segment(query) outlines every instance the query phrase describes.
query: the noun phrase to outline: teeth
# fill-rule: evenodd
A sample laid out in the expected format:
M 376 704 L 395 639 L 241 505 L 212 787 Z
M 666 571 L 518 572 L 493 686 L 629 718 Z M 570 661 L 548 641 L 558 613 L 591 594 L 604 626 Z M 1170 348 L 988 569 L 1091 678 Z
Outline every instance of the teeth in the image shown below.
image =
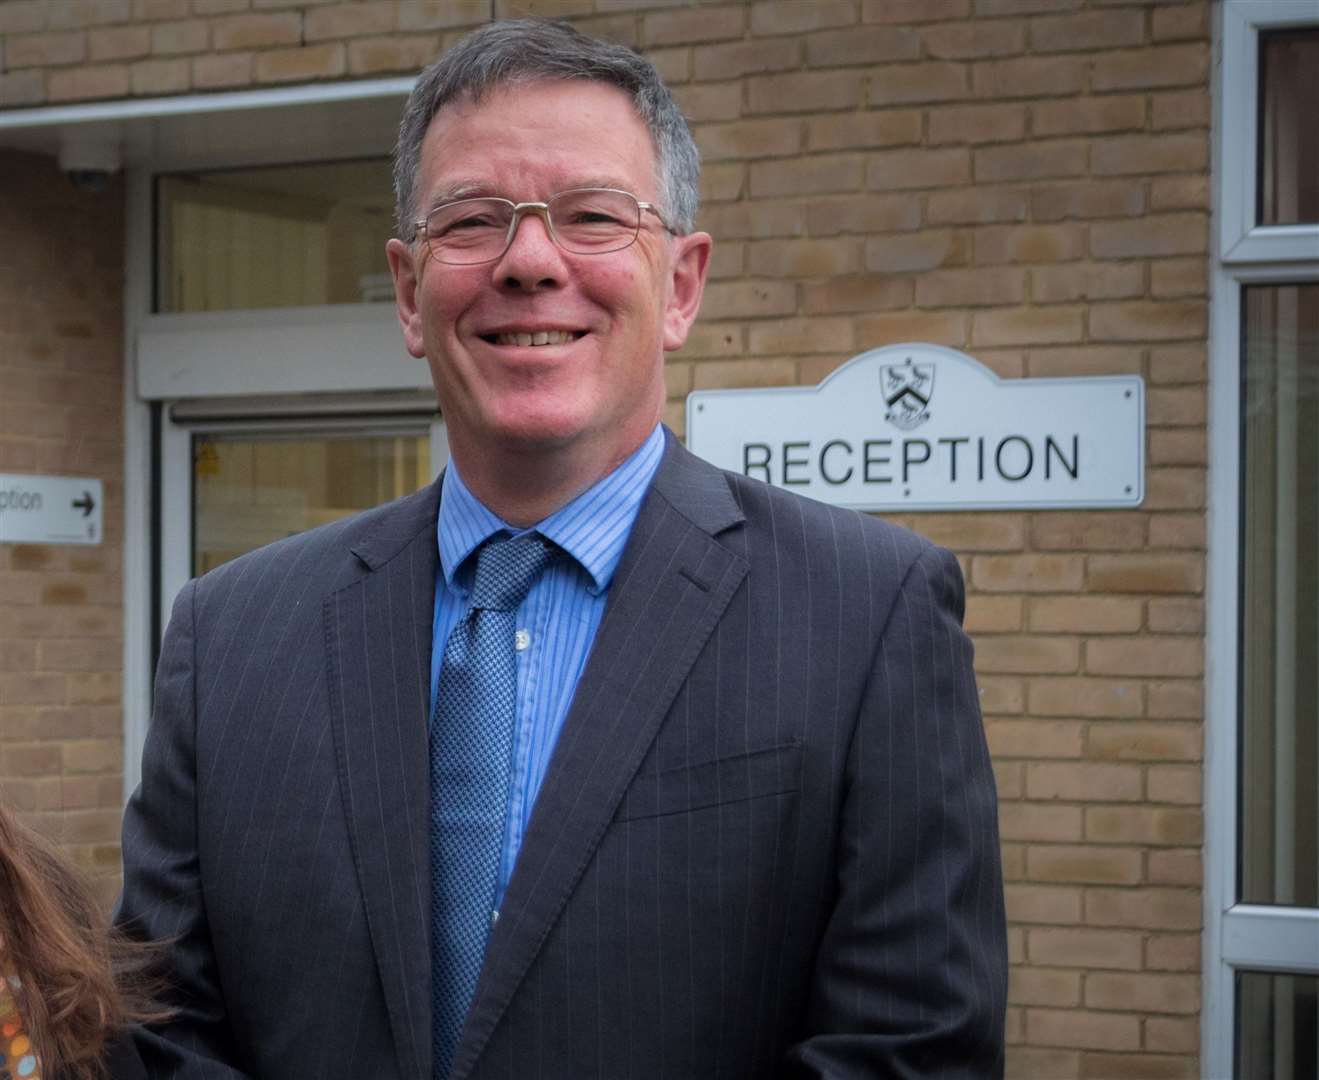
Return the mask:
M 566 344 L 574 339 L 574 334 L 570 332 L 556 331 L 546 331 L 503 333 L 496 335 L 496 343 L 502 345 L 533 346 Z

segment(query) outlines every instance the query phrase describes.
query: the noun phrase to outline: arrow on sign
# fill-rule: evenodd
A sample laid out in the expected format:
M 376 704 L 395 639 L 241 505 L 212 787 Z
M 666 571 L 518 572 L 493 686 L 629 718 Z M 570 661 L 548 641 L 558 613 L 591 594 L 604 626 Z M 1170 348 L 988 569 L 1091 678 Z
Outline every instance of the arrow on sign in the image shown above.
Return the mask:
M 82 498 L 71 502 L 74 509 L 82 509 L 84 518 L 90 516 L 95 507 L 95 503 L 90 492 L 85 491 Z

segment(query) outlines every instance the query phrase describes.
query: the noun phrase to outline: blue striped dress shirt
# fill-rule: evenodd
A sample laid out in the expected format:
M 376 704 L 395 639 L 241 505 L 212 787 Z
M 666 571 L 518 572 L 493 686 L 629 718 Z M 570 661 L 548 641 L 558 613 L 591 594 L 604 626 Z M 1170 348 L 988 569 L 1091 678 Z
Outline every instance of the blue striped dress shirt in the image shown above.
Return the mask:
M 510 796 L 496 898 L 497 907 L 508 884 L 534 803 L 604 612 L 608 589 L 644 497 L 664 452 L 665 436 L 658 424 L 646 441 L 616 469 L 533 528 L 572 557 L 556 559 L 530 591 L 517 613 L 518 692 Z M 451 630 L 467 610 L 475 562 L 468 559 L 487 537 L 502 530 L 515 535 L 522 533 L 489 510 L 467 489 L 453 461 L 445 471 L 437 525 L 440 566 L 435 593 L 431 663 L 431 712 L 433 716 L 444 650 Z

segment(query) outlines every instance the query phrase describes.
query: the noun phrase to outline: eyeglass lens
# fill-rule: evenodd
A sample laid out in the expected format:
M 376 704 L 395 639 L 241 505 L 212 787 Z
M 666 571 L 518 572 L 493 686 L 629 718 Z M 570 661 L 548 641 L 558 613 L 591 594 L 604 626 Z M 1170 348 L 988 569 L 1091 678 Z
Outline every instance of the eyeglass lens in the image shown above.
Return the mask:
M 624 192 L 605 189 L 577 189 L 556 194 L 547 202 L 550 231 L 559 245 L 567 251 L 580 254 L 606 253 L 627 247 L 636 239 L 640 223 L 640 206 L 634 197 Z M 439 261 L 459 264 L 478 263 L 499 258 L 511 240 L 509 231 L 514 215 L 514 204 L 504 199 L 479 198 L 462 200 L 435 208 L 426 219 L 426 233 L 432 254 Z

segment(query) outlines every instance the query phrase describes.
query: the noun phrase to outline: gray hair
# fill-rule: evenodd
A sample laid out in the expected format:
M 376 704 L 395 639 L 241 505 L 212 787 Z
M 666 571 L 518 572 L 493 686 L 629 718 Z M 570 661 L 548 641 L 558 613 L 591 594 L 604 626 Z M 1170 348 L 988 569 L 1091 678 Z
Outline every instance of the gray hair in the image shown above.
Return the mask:
M 548 79 L 582 79 L 614 85 L 629 95 L 637 113 L 649 130 L 655 149 L 658 187 L 665 221 L 677 234 L 693 231 L 699 199 L 699 156 L 687 122 L 652 63 L 629 48 L 585 36 L 565 22 L 536 19 L 495 21 L 467 35 L 421 73 L 405 106 L 394 156 L 393 173 L 399 238 L 412 239 L 418 214 L 415 189 L 423 143 L 432 120 L 444 105 L 464 95 L 475 101 L 498 86 Z

